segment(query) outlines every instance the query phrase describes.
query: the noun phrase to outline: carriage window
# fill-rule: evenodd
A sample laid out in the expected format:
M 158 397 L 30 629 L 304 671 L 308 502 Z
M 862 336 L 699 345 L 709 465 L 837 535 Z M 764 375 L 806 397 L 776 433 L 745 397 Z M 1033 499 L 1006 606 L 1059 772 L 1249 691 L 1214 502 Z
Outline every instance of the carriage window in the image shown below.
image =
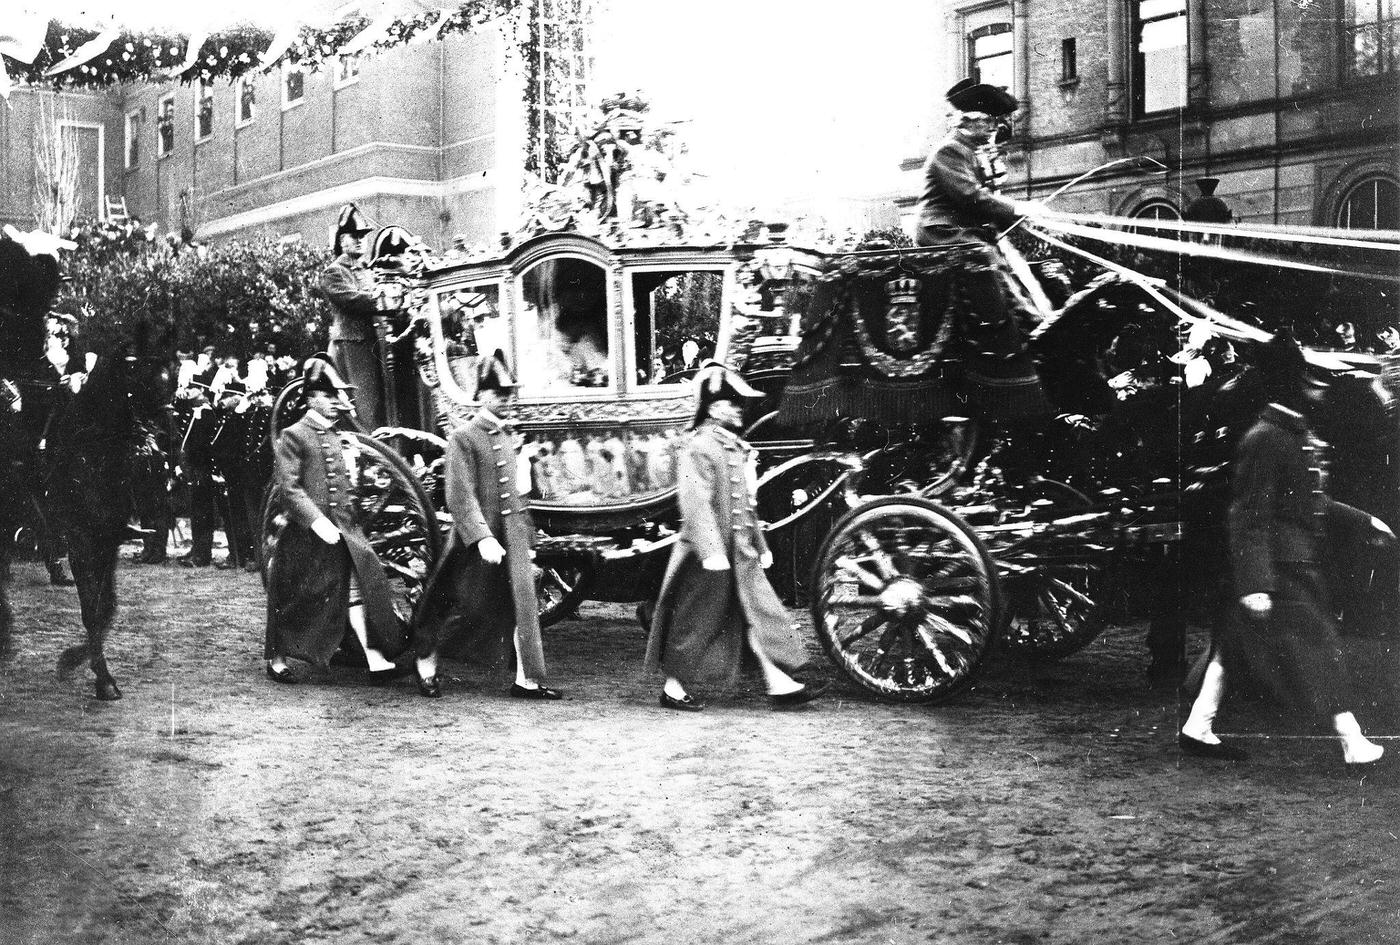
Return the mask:
M 588 261 L 570 258 L 548 259 L 529 270 L 522 279 L 522 309 L 518 323 L 516 366 L 523 396 L 539 396 L 567 390 L 605 389 L 611 387 L 611 372 L 606 274 L 602 268 Z
M 635 315 L 634 328 L 637 379 L 640 384 L 676 383 L 701 362 L 714 354 L 719 332 L 723 282 L 722 274 L 714 271 L 672 271 L 666 272 L 637 273 L 632 276 L 631 289 Z
M 439 301 L 443 334 L 449 349 L 449 356 L 490 355 L 498 349 L 509 359 L 510 351 L 509 327 L 501 316 L 499 284 L 489 283 L 463 287 L 443 295 Z

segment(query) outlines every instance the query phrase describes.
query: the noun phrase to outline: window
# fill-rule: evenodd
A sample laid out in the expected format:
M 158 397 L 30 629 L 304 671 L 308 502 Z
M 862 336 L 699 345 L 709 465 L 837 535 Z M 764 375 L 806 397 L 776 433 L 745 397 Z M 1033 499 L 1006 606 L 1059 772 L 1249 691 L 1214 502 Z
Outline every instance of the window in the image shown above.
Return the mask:
M 1345 74 L 1349 79 L 1397 72 L 1400 65 L 1400 54 L 1396 51 L 1400 36 L 1400 15 L 1397 11 L 1397 0 L 1342 0 L 1342 58 Z
M 723 285 L 722 273 L 712 271 L 635 272 L 630 279 L 634 318 L 633 326 L 636 380 L 640 384 L 674 383 L 681 372 L 694 367 L 714 354 L 719 335 Z
M 336 64 L 334 87 L 338 89 L 353 84 L 358 81 L 361 63 L 359 54 L 354 54 L 339 57 Z
M 969 60 L 969 72 L 974 81 L 1010 89 L 1013 84 L 1014 72 L 1013 39 L 1012 26 L 1008 23 L 997 23 L 979 27 L 970 33 L 968 38 Z
M 239 78 L 235 85 L 235 96 L 237 115 L 236 126 L 241 127 L 252 123 L 255 117 L 255 86 L 249 78 Z
M 1158 220 L 1181 220 L 1181 214 L 1173 204 L 1165 200 L 1160 199 L 1146 202 L 1134 210 L 1130 215 L 1133 219 Z M 1133 227 L 1129 231 L 1146 235 L 1171 235 L 1150 227 L 1137 228 Z
M 196 139 L 201 141 L 213 135 L 214 106 L 214 95 L 212 83 L 206 80 L 200 80 L 196 87 Z
M 1134 0 L 1134 67 L 1133 86 L 1135 111 L 1138 116 L 1182 108 L 1186 101 L 1187 21 L 1185 0 Z
M 1388 230 L 1400 229 L 1400 185 L 1393 179 L 1379 174 L 1362 180 L 1350 188 L 1342 200 L 1338 210 L 1336 226 L 1347 229 Z
M 140 153 L 139 142 L 139 131 L 141 123 L 141 112 L 138 110 L 125 114 L 125 168 L 130 169 L 138 166 Z
M 547 259 L 527 271 L 521 279 L 523 310 L 517 325 L 517 368 L 522 397 L 545 396 L 589 390 L 605 391 L 613 388 L 606 272 L 599 266 L 581 258 Z
M 1061 83 L 1073 82 L 1078 80 L 1076 38 L 1064 38 L 1061 45 Z
M 175 107 L 174 94 L 170 93 L 160 98 L 158 102 L 156 126 L 157 136 L 157 155 L 162 158 L 168 156 L 174 149 L 174 113 Z
M 282 106 L 284 110 L 300 105 L 304 100 L 305 90 L 305 70 L 299 65 L 284 64 L 282 75 Z

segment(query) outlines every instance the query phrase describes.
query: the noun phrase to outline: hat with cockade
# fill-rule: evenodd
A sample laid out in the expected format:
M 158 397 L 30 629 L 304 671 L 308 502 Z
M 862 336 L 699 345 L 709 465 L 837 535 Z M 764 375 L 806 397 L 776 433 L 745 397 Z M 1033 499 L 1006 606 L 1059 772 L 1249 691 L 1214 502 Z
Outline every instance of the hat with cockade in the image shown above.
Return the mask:
M 351 203 L 343 206 L 340 211 L 336 228 L 333 235 L 331 249 L 333 253 L 340 253 L 340 237 L 347 234 L 361 236 L 371 231 L 372 227 L 369 226 L 355 204 Z
M 331 363 L 320 358 L 311 358 L 305 363 L 303 373 L 303 390 L 306 395 L 318 392 L 327 393 L 335 396 L 344 391 L 355 390 L 354 386 L 345 382 Z
M 763 392 L 753 387 L 739 374 L 716 360 L 706 360 L 700 367 L 694 379 L 696 406 L 691 428 L 698 426 L 707 416 L 708 406 L 718 401 L 727 400 L 741 403 L 745 400 L 764 397 Z
M 953 85 L 946 94 L 947 101 L 955 109 L 962 112 L 980 112 L 995 117 L 1001 117 L 1013 113 L 1019 106 L 1017 99 L 1001 87 L 979 82 L 972 78 L 966 78 Z

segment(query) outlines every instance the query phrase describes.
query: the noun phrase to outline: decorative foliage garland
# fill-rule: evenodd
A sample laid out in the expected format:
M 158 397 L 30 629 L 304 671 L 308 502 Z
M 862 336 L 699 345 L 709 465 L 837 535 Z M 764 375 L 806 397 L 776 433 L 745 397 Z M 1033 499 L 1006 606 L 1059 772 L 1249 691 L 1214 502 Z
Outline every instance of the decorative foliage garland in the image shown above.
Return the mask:
M 99 35 L 98 30 L 50 22 L 44 46 L 31 65 L 4 57 L 5 68 L 19 83 L 56 88 L 98 88 L 128 82 L 155 81 L 177 77 L 184 83 L 222 79 L 231 81 L 264 65 L 261 60 L 273 39 L 272 31 L 253 26 L 236 26 L 210 35 L 202 45 L 197 60 L 188 70 L 175 76 L 171 73 L 185 61 L 188 37 L 154 32 L 122 33 L 105 52 L 82 66 L 49 78 L 44 72 Z M 436 35 L 470 32 L 488 22 L 513 13 L 522 0 L 467 0 L 441 22 L 434 13 L 396 20 L 372 48 L 385 49 L 404 44 L 426 30 Z M 283 58 L 314 72 L 370 24 L 366 17 L 353 17 L 328 28 L 305 27 Z

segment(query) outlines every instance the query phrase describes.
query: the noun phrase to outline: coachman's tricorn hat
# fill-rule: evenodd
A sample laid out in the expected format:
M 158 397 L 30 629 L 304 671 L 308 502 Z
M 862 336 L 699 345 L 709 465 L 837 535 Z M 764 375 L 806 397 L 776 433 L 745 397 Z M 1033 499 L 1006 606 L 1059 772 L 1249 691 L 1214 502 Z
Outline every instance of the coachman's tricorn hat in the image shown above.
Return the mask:
M 1018 100 L 1004 89 L 1000 87 L 978 82 L 971 78 L 966 78 L 953 85 L 946 94 L 948 102 L 954 109 L 964 112 L 981 112 L 994 117 L 1000 117 L 1012 114 L 1019 106 Z
M 518 386 L 512 375 L 501 350 L 497 349 L 490 357 L 484 358 L 478 363 L 477 374 L 477 391 L 512 391 Z
M 741 402 L 747 399 L 761 398 L 764 393 L 746 382 L 741 375 L 716 360 L 707 360 L 700 367 L 695 378 L 696 408 L 691 427 L 696 427 L 706 419 L 708 407 L 714 402 L 725 400 Z
M 355 204 L 351 203 L 342 207 L 339 216 L 336 229 L 333 235 L 331 249 L 333 253 L 340 253 L 340 240 L 343 235 L 349 234 L 360 236 L 371 231 L 372 227 L 367 224 Z
M 303 381 L 303 391 L 307 396 L 318 391 L 336 396 L 345 391 L 355 390 L 354 386 L 345 382 L 331 363 L 320 358 L 311 358 L 304 364 Z

